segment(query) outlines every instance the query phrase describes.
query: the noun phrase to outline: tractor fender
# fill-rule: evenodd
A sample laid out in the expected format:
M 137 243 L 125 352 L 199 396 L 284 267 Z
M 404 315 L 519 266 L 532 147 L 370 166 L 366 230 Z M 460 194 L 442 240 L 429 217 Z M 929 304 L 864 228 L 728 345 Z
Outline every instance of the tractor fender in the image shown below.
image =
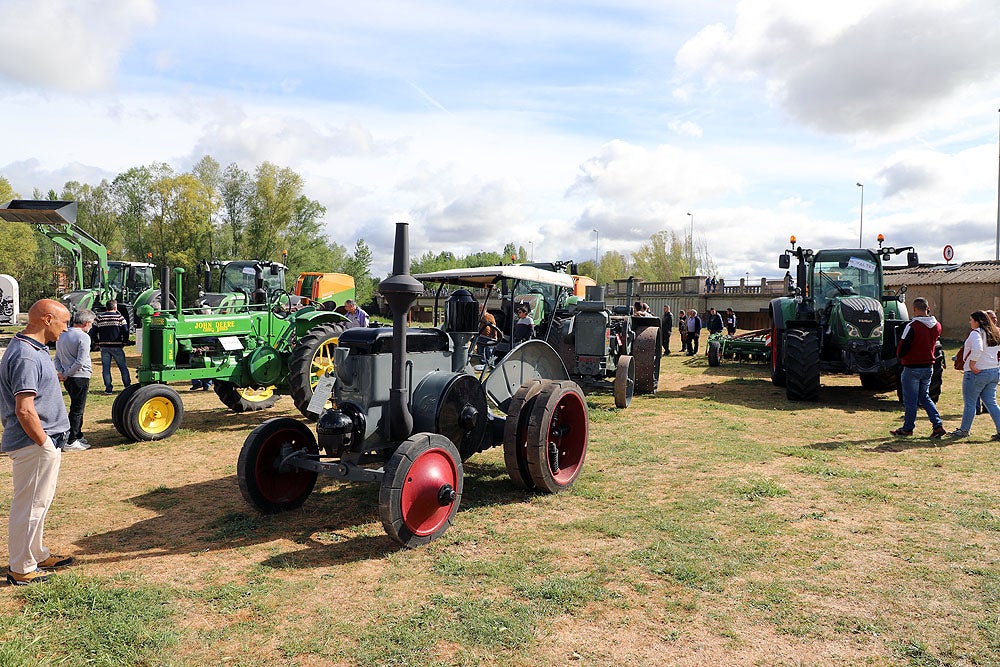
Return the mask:
M 334 311 L 320 310 L 313 309 L 300 313 L 297 312 L 293 314 L 295 324 L 296 334 L 300 337 L 317 325 L 324 324 L 343 324 L 348 321 L 347 317 Z

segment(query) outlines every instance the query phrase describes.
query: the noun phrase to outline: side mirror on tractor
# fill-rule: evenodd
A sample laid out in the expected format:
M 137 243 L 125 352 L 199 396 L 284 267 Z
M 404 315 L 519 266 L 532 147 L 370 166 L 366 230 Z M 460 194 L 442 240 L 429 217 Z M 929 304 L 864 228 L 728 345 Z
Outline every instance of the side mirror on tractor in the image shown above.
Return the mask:
M 915 250 L 907 253 L 907 267 L 912 268 L 919 266 L 919 259 L 918 254 Z
M 790 256 L 787 254 L 783 254 L 779 256 L 778 266 L 782 269 L 786 269 L 786 270 L 790 268 Z

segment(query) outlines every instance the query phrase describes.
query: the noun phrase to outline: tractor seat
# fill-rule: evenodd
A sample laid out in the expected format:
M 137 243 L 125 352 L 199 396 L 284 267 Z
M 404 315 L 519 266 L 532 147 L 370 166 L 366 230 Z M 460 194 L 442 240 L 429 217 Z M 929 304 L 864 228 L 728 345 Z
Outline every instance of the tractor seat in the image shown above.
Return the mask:
M 347 347 L 360 354 L 369 354 L 390 353 L 392 349 L 393 329 L 389 327 L 369 328 L 356 327 L 343 331 L 339 337 L 338 346 Z M 446 352 L 450 350 L 450 339 L 445 332 L 437 328 L 408 328 L 406 332 L 406 340 L 407 352 Z

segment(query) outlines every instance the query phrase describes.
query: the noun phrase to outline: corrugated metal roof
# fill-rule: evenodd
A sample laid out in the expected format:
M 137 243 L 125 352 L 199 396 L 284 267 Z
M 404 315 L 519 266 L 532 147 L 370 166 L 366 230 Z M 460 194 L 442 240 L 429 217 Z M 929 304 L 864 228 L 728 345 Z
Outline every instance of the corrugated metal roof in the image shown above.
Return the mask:
M 982 261 L 955 264 L 922 265 L 914 268 L 902 267 L 896 270 L 886 266 L 884 277 L 885 286 L 893 287 L 905 284 L 909 286 L 920 285 L 965 284 L 1000 284 L 1000 262 L 992 261 Z

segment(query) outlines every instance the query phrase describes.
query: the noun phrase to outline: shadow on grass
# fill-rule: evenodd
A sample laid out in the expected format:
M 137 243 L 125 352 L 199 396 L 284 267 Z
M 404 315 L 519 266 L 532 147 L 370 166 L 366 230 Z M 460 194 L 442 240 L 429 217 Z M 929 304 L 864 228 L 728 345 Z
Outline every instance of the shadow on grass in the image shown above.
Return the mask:
M 886 435 L 886 438 L 873 438 L 862 440 L 845 440 L 814 443 L 804 446 L 808 449 L 824 451 L 833 451 L 851 448 L 859 448 L 867 452 L 880 453 L 897 453 L 915 449 L 941 449 L 959 442 L 968 442 L 964 440 L 960 441 L 946 437 L 938 439 L 918 435 L 898 438 Z
M 862 412 L 903 410 L 893 393 L 879 393 L 859 386 L 821 385 L 819 400 L 815 402 L 788 400 L 785 389 L 774 385 L 769 378 L 747 377 L 739 368 L 727 369 L 718 367 L 707 370 L 706 374 L 718 380 L 687 385 L 679 390 L 660 391 L 654 395 L 658 398 L 710 399 L 721 403 L 746 407 L 787 412 L 804 412 L 828 408 L 840 409 L 850 413 L 857 411 Z
M 157 516 L 137 521 L 125 527 L 85 537 L 77 541 L 77 555 L 86 563 L 109 563 L 170 555 L 225 551 L 270 543 L 279 540 L 290 540 L 303 548 L 270 556 L 261 563 L 275 568 L 328 565 L 381 557 L 402 548 L 383 532 L 379 519 L 379 485 L 370 483 L 347 483 L 320 476 L 315 489 L 301 508 L 276 515 L 262 515 L 243 501 L 235 475 L 176 487 L 161 487 L 128 500 L 137 507 L 157 512 Z M 526 502 L 531 494 L 514 487 L 501 466 L 467 462 L 462 503 L 454 521 L 461 522 L 479 507 Z

